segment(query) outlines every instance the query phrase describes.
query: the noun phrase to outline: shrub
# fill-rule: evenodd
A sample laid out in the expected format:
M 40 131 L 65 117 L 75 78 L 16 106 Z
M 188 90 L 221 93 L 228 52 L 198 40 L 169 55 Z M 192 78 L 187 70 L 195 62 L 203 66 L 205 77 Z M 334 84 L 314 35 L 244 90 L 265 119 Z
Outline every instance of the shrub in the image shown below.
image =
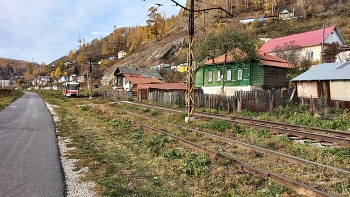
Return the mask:
M 207 154 L 201 154 L 189 153 L 191 154 L 187 154 L 185 158 L 182 161 L 182 162 L 179 167 L 180 170 L 188 175 L 192 175 L 197 176 L 201 175 L 206 174 L 209 172 L 209 167 L 211 163 L 209 158 Z
M 226 131 L 227 130 L 232 128 L 232 125 L 224 120 L 218 119 L 213 119 L 205 126 L 208 128 L 213 130 L 218 131 L 222 133 Z

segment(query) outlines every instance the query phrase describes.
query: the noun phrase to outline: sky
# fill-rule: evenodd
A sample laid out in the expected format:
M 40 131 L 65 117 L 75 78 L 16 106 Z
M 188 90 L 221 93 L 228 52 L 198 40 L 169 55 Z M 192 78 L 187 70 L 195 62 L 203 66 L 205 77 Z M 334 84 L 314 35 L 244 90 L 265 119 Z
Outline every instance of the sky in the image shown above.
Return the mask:
M 99 39 L 105 37 L 114 31 L 114 27 L 134 27 L 137 25 L 145 26 L 148 13 L 148 8 L 152 6 L 158 7 L 158 12 L 167 16 L 176 15 L 180 9 L 172 0 L 71 0 L 52 0 L 48 1 L 40 0 L 0 0 L 0 57 L 33 62 L 49 64 L 63 56 L 68 54 L 70 50 L 74 50 L 79 48 L 78 38 L 84 39 L 88 44 L 95 38 Z M 185 6 L 186 0 L 174 0 L 178 3 Z M 155 4 L 162 4 L 159 7 Z

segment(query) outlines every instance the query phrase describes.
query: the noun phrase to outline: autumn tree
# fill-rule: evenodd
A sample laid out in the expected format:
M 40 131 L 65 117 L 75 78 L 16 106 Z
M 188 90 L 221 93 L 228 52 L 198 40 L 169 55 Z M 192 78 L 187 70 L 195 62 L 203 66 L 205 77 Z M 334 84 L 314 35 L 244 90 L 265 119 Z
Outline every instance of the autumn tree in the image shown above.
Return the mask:
M 25 75 L 27 79 L 28 78 L 34 74 L 34 67 L 32 63 L 28 63 L 27 66 L 27 71 Z
M 325 44 L 323 59 L 323 62 L 326 63 L 331 63 L 336 61 L 336 59 L 337 55 L 341 52 L 339 44 L 335 42 L 330 43 L 332 44 Z
M 59 79 L 62 74 L 62 72 L 60 66 L 58 66 L 55 71 L 54 76 L 55 78 Z
M 126 48 L 130 49 L 127 51 L 131 52 L 135 50 L 137 48 L 143 44 L 147 42 L 147 28 L 142 26 L 138 26 L 134 28 L 129 32 L 127 37 L 126 38 Z
M 71 59 L 74 57 L 74 54 L 72 50 L 70 50 L 69 53 L 68 57 Z
M 221 94 L 225 93 L 224 92 L 224 73 L 226 66 L 227 56 L 230 54 L 238 65 L 250 59 L 256 59 L 256 51 L 255 49 L 257 40 L 249 37 L 247 33 L 243 31 L 239 31 L 225 27 L 223 27 L 216 31 L 211 32 L 207 34 L 204 38 L 200 40 L 198 45 L 196 46 L 196 50 L 198 61 L 202 61 L 207 58 L 211 59 L 213 64 L 217 65 L 214 58 L 220 55 L 224 55 L 224 59 L 223 66 L 219 67 L 220 72 L 221 76 Z
M 152 6 L 148 11 L 149 11 L 148 17 L 150 17 L 146 20 L 147 26 L 147 37 L 150 38 L 154 37 L 157 41 L 158 40 L 161 32 L 161 28 L 163 23 L 164 23 L 164 19 L 162 18 L 161 14 L 157 12 L 157 8 Z
M 55 71 L 53 71 L 50 73 L 50 76 L 53 80 L 55 77 Z
M 35 70 L 35 74 L 39 76 L 45 76 L 47 73 L 46 69 L 46 65 L 47 64 L 43 63 L 38 67 L 39 68 Z
M 294 41 L 292 41 L 288 43 L 284 43 L 283 46 L 277 45 L 273 51 L 274 52 L 276 56 L 286 60 L 290 62 L 297 67 L 300 63 L 302 59 L 301 55 L 302 51 L 303 50 L 301 46 L 297 45 Z

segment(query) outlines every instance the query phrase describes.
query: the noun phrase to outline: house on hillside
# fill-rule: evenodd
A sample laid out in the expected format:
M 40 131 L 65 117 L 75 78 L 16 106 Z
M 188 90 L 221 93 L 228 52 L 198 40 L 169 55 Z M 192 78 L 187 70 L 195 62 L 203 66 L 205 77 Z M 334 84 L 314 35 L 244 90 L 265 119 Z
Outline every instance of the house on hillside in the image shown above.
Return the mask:
M 225 68 L 224 69 L 224 90 L 226 95 L 231 95 L 236 91 L 241 91 L 261 90 L 286 87 L 289 85 L 289 81 L 286 76 L 289 69 L 293 67 L 291 63 L 285 60 L 263 52 L 257 52 L 258 60 L 253 60 L 247 61 L 242 64 L 236 63 L 231 55 L 228 55 Z M 221 91 L 221 77 L 220 71 L 223 67 L 224 59 L 224 55 L 215 58 L 216 65 L 212 63 L 214 61 L 209 60 L 200 68 L 196 69 L 194 77 L 195 87 L 202 89 L 204 93 L 211 94 L 219 94 Z
M 126 54 L 126 52 L 124 51 L 119 51 L 117 55 L 118 57 L 117 56 L 118 59 L 123 58 Z
M 285 20 L 285 19 L 289 19 L 294 18 L 294 11 L 292 12 L 286 9 L 285 9 L 279 13 L 278 18 Z
M 183 62 L 178 65 L 173 65 L 171 66 L 171 70 L 173 70 L 178 71 L 182 73 L 187 71 L 187 66 L 188 68 L 187 63 L 188 62 Z
M 170 71 L 171 69 L 170 62 L 166 60 L 162 59 L 158 59 L 158 60 L 150 65 L 150 70 L 157 70 L 159 71 L 163 69 L 167 71 Z
M 277 18 L 275 17 L 258 16 L 247 16 L 247 17 L 240 19 L 239 23 L 240 22 L 242 24 L 247 24 L 255 22 L 267 22 L 274 18 Z
M 317 65 L 311 68 L 307 71 L 298 76 L 291 80 L 295 85 L 297 89 L 297 94 L 299 98 L 326 98 L 330 106 L 331 102 L 335 103 L 333 107 L 340 107 L 344 109 L 346 108 L 350 109 L 350 62 L 336 62 L 334 63 L 325 63 Z
M 126 90 L 127 91 L 131 91 L 136 92 L 137 90 L 137 84 L 145 84 L 160 83 L 164 83 L 162 77 L 157 70 L 149 70 L 145 68 L 125 67 L 120 67 L 115 70 L 114 75 L 115 77 L 116 75 L 116 84 L 117 88 Z
M 9 80 L 0 80 L 0 88 L 9 87 L 11 85 L 11 81 Z
M 334 42 L 339 44 L 342 47 L 346 47 L 346 43 L 336 26 L 332 26 L 324 29 L 320 29 L 312 31 L 282 37 L 271 39 L 265 42 L 260 49 L 260 51 L 274 55 L 274 51 L 277 46 L 282 47 L 286 44 L 293 42 L 297 45 L 302 47 L 302 57 L 312 61 L 317 61 L 315 60 L 321 61 L 322 42 L 323 36 L 323 30 L 324 32 L 324 43 L 330 44 Z

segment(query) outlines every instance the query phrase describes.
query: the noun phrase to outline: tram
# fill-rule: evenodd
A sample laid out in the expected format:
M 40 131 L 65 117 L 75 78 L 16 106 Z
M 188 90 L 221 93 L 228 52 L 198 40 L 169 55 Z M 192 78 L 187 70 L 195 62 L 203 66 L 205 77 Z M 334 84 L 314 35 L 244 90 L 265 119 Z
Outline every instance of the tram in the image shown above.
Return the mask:
M 79 92 L 80 84 L 77 82 L 65 82 L 62 86 L 62 93 L 63 95 L 68 97 L 75 96 L 79 96 Z

